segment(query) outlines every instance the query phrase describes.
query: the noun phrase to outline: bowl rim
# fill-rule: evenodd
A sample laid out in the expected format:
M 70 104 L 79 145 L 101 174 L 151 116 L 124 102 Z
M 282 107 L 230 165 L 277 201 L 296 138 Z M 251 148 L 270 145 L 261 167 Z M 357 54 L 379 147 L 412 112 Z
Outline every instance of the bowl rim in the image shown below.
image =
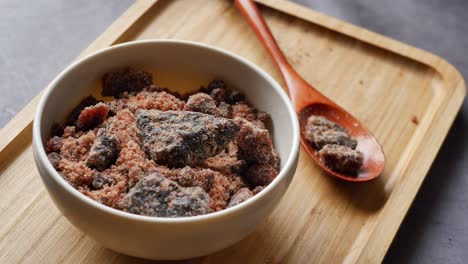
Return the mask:
M 296 114 L 289 98 L 286 93 L 276 81 L 260 67 L 246 59 L 232 52 L 211 45 L 198 42 L 184 40 L 164 39 L 156 40 L 142 40 L 127 42 L 102 49 L 92 53 L 74 62 L 63 70 L 47 87 L 44 92 L 36 109 L 33 125 L 33 147 L 37 157 L 36 161 L 41 163 L 51 178 L 62 188 L 79 201 L 108 214 L 125 219 L 153 223 L 185 223 L 205 221 L 236 214 L 254 204 L 274 188 L 285 177 L 289 170 L 293 170 L 299 155 L 299 125 Z M 58 83 L 72 70 L 79 67 L 88 60 L 94 57 L 103 56 L 115 50 L 131 46 L 146 45 L 149 44 L 171 44 L 185 46 L 190 46 L 221 54 L 227 59 L 236 60 L 245 65 L 266 80 L 280 97 L 287 109 L 289 119 L 292 124 L 293 137 L 291 150 L 288 155 L 286 160 L 277 177 L 264 189 L 256 195 L 241 204 L 215 212 L 207 214 L 187 217 L 180 217 L 170 218 L 138 215 L 116 209 L 102 204 L 92 199 L 81 193 L 65 180 L 52 165 L 47 157 L 41 135 L 41 118 L 43 114 L 44 107 L 49 98 L 52 91 L 56 88 Z

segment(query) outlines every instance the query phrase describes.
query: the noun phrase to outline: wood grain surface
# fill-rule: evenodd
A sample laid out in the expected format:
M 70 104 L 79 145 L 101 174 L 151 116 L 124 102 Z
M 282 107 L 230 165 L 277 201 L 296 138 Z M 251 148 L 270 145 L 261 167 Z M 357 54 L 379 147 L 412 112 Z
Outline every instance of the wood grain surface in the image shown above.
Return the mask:
M 233 246 L 213 255 L 190 261 L 195 263 L 242 262 L 256 263 L 265 262 L 313 263 L 322 262 L 377 262 L 381 261 L 447 133 L 465 95 L 465 86 L 459 73 L 445 61 L 426 52 L 288 2 L 276 0 L 260 0 L 264 5 L 261 10 L 281 47 L 292 64 L 304 78 L 361 120 L 381 142 L 387 157 L 387 165 L 383 174 L 378 180 L 359 185 L 338 181 L 322 173 L 302 149 L 298 169 L 291 186 L 278 208 L 252 235 Z M 118 254 L 104 248 L 72 226 L 57 210 L 45 191 L 34 164 L 31 148 L 31 122 L 40 94 L 0 131 L 0 263 L 28 262 L 33 263 L 77 262 L 122 263 L 143 261 Z M 266 52 L 230 1 L 196 0 L 192 1 L 146 0 L 138 1 L 117 20 L 82 55 L 118 43 L 139 39 L 168 38 L 193 40 L 218 46 L 239 54 L 256 63 L 283 84 Z

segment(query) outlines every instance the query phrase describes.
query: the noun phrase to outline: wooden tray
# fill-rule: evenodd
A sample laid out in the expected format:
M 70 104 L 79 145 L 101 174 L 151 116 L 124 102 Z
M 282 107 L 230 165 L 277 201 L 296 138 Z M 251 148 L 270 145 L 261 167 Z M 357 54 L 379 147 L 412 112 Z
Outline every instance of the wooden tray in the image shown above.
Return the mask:
M 386 170 L 378 180 L 365 184 L 351 184 L 335 180 L 321 173 L 308 156 L 302 150 L 297 173 L 288 192 L 277 209 L 257 231 L 241 242 L 216 254 L 192 261 L 205 263 L 233 262 L 286 262 L 297 263 L 378 262 L 382 260 L 397 230 L 440 147 L 465 95 L 465 85 L 459 73 L 444 60 L 426 52 L 285 1 L 261 0 L 263 14 L 290 61 L 307 80 L 358 117 L 375 135 L 383 145 L 387 159 Z M 138 261 L 104 248 L 76 229 L 59 213 L 48 196 L 35 168 L 31 148 L 31 124 L 34 110 L 39 99 L 39 94 L 0 133 L 0 263 L 12 263 L 20 261 L 38 263 L 67 262 L 106 263 Z M 230 1 L 195 0 L 189 1 L 143 0 L 135 3 L 81 55 L 118 43 L 139 39 L 164 38 L 188 39 L 212 44 L 235 52 L 258 64 L 278 81 L 283 83 L 266 52 Z

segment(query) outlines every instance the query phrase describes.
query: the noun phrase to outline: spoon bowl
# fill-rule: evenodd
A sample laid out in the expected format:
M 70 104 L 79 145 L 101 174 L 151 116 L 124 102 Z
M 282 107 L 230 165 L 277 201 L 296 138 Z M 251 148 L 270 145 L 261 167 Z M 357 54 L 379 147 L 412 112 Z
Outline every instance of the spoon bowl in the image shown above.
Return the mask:
M 340 179 L 352 182 L 365 182 L 376 178 L 382 173 L 385 163 L 384 153 L 380 145 L 374 136 L 353 116 L 337 104 L 322 94 L 316 89 L 305 81 L 293 68 L 289 63 L 279 47 L 262 17 L 255 4 L 250 0 L 235 0 L 235 4 L 244 16 L 259 38 L 271 56 L 282 75 L 288 89 L 289 94 L 298 116 L 300 125 L 301 143 L 307 152 L 321 168 L 329 174 L 334 176 Z M 309 143 L 305 137 L 305 129 L 308 118 L 312 115 L 320 115 L 339 125 L 345 129 L 351 137 L 358 141 L 357 150 L 363 153 L 363 164 L 355 175 L 348 175 L 334 171 L 323 164 L 317 152 Z
M 377 141 L 365 128 L 361 123 L 347 112 L 342 109 L 341 107 L 324 103 L 312 103 L 302 108 L 302 109 L 298 114 L 300 126 L 301 142 L 307 152 L 321 168 L 329 174 L 344 180 L 354 182 L 363 182 L 371 180 L 379 176 L 383 170 L 385 161 L 382 149 Z M 359 142 L 356 149 L 363 153 L 363 164 L 355 175 L 347 175 L 330 169 L 322 163 L 317 151 L 310 145 L 305 137 L 305 128 L 307 123 L 307 119 L 312 115 L 317 115 L 322 116 L 344 128 L 352 138 Z

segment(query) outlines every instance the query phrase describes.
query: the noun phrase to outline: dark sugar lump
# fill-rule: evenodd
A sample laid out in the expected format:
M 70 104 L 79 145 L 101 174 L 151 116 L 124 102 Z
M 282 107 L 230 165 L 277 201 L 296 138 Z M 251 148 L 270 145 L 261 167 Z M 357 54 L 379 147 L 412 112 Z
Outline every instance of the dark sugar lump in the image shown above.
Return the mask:
M 214 156 L 224 149 L 235 137 L 239 130 L 239 126 L 233 121 L 228 119 L 196 112 L 182 111 L 173 111 L 143 110 L 141 109 L 136 112 L 136 121 L 142 143 L 143 149 L 147 155 L 157 163 L 175 167 L 193 166 L 210 157 Z
M 118 156 L 120 149 L 120 143 L 116 136 L 113 135 L 103 128 L 99 129 L 95 140 L 91 148 L 88 156 L 86 160 L 86 164 L 88 167 L 96 169 L 98 171 L 102 171 L 108 168 L 113 164 L 114 164 Z
M 169 180 L 157 173 L 152 173 L 139 181 L 128 193 L 122 200 L 122 207 L 128 212 L 141 215 L 163 217 L 183 217 L 200 215 L 213 212 L 209 205 L 210 197 L 201 187 L 190 187 L 186 188 L 182 187 L 173 181 Z
M 363 156 L 361 152 L 350 148 L 345 146 L 335 145 L 325 145 L 318 153 L 321 160 L 325 165 L 333 170 L 344 173 L 355 174 L 363 164 Z

